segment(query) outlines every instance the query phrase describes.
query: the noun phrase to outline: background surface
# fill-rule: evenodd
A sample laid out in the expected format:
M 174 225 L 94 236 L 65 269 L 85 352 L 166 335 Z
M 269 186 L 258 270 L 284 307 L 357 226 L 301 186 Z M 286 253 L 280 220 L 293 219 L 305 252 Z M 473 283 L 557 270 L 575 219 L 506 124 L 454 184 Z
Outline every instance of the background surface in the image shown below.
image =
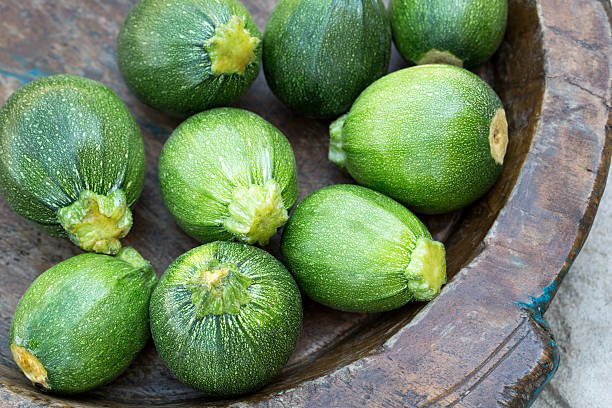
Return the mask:
M 584 246 L 564 280 L 544 317 L 550 323 L 561 354 L 560 366 L 556 374 L 544 388 L 531 408 L 579 408 L 612 407 L 612 317 L 612 223 L 612 179 L 608 177 L 608 185 L 603 196 L 589 236 Z

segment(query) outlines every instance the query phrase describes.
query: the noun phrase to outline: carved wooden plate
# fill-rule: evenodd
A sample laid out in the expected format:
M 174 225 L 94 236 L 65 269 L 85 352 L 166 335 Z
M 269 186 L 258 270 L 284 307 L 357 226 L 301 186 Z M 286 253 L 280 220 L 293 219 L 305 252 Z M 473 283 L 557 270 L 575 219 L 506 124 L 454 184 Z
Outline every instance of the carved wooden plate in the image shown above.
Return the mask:
M 610 6 L 607 0 L 511 0 L 507 36 L 494 60 L 477 71 L 493 85 L 505 104 L 510 126 L 510 143 L 501 178 L 487 196 L 463 212 L 423 219 L 447 246 L 449 281 L 438 298 L 428 304 L 416 303 L 385 314 L 341 313 L 305 300 L 304 326 L 298 347 L 286 368 L 272 383 L 257 393 L 230 401 L 212 401 L 179 382 L 161 363 L 151 342 L 124 374 L 110 384 L 79 397 L 63 398 L 37 393 L 17 369 L 10 356 L 7 337 L 14 309 L 29 284 L 48 267 L 80 252 L 71 242 L 44 236 L 0 202 L 0 402 L 12 406 L 203 406 L 239 403 L 266 406 L 421 406 L 525 406 L 554 372 L 560 358 L 551 334 L 541 315 L 583 243 L 592 222 L 605 182 L 610 158 L 610 109 L 612 40 L 610 34 Z M 139 103 L 122 82 L 115 63 L 115 40 L 123 20 L 136 0 L 1 0 L 0 5 L 0 101 L 4 101 L 16 88 L 38 77 L 58 73 L 80 74 L 100 81 L 114 89 L 132 110 L 143 131 L 148 164 L 145 190 L 134 210 L 134 229 L 124 242 L 138 249 L 161 274 L 174 258 L 198 244 L 177 227 L 162 204 L 157 179 L 157 163 L 163 143 L 178 123 Z M 290 140 L 298 159 L 300 198 L 326 185 L 352 181 L 327 161 L 328 122 L 305 119 L 290 112 L 271 94 L 261 73 L 255 84 L 236 105 L 258 113 L 281 129 Z M 262 31 L 274 0 L 244 0 Z M 395 53 L 391 70 L 406 66 Z M 277 254 L 278 238 L 269 247 Z

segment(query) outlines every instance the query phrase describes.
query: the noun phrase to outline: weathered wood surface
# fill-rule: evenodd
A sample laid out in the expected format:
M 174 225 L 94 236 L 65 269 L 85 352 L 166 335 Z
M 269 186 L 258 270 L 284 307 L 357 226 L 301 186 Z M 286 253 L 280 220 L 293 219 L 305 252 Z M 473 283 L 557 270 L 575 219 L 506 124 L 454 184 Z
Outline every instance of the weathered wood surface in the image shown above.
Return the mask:
M 74 399 L 42 395 L 32 388 L 13 364 L 7 344 L 8 328 L 18 300 L 36 276 L 54 264 L 79 252 L 71 243 L 42 235 L 0 201 L 0 334 L 0 403 L 12 406 L 210 406 L 238 402 L 266 406 L 454 406 L 458 407 L 525 406 L 554 371 L 559 360 L 554 341 L 541 315 L 586 237 L 605 183 L 610 157 L 610 109 L 612 40 L 610 30 L 610 8 L 608 0 L 511 0 L 507 37 L 494 61 L 479 71 L 500 94 L 507 109 L 511 132 L 509 150 L 501 179 L 483 200 L 461 213 L 426 218 L 426 222 L 447 245 L 450 282 L 430 305 L 414 304 L 390 313 L 372 315 L 339 313 L 305 300 L 305 326 L 296 352 L 277 380 L 256 394 L 230 401 L 211 401 L 178 382 L 161 363 L 151 343 L 132 366 L 113 383 Z M 0 103 L 22 84 L 48 74 L 69 73 L 97 79 L 114 89 L 132 110 L 143 131 L 148 162 L 146 188 L 134 211 L 134 228 L 125 243 L 138 249 L 161 273 L 177 255 L 197 245 L 176 226 L 162 204 L 157 181 L 157 164 L 162 144 L 178 122 L 139 103 L 122 82 L 114 61 L 115 39 L 123 19 L 136 0 L 57 0 L 3 0 L 0 4 Z M 289 138 L 297 156 L 301 198 L 320 187 L 351 180 L 327 162 L 327 122 L 308 120 L 291 113 L 273 97 L 261 74 L 252 89 L 236 105 L 257 112 L 280 128 Z M 270 0 L 244 0 L 262 30 L 274 2 Z M 392 69 L 405 66 L 395 54 Z M 269 247 L 276 254 L 278 238 Z

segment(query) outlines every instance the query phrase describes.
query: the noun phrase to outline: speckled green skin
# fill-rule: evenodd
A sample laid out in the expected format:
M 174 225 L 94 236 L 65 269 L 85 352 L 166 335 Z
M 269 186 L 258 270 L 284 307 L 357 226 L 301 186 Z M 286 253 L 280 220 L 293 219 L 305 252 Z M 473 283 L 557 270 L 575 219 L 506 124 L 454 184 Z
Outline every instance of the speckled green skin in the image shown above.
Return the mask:
M 15 92 L 7 101 L 0 111 L 0 191 L 12 208 L 19 214 L 50 235 L 63 237 L 67 234 L 58 222 L 56 211 L 77 201 L 82 190 L 88 190 L 105 196 L 117 189 L 122 189 L 126 195 L 128 206 L 132 205 L 140 195 L 144 182 L 145 163 L 143 143 L 139 129 L 130 112 L 112 90 L 93 80 L 67 75 L 58 75 L 35 80 Z
M 263 62 L 266 79 L 273 93 L 292 109 L 302 114 L 314 117 L 329 118 L 337 116 L 347 111 L 355 99 L 364 88 L 387 72 L 391 47 L 391 32 L 386 10 L 380 0 L 281 0 L 268 20 L 264 36 Z
M 180 380 L 209 395 L 216 396 L 231 396 L 255 390 L 263 386 L 284 366 L 295 347 L 301 328 L 302 314 L 300 293 L 294 280 L 282 264 L 263 250 L 247 245 L 224 242 L 214 242 L 194 249 L 177 258 L 163 275 L 151 298 L 150 310 L 152 335 L 159 354 L 168 367 Z M 209 315 L 198 319 L 186 285 L 199 268 L 206 267 L 213 258 L 221 263 L 232 263 L 238 267 L 238 271 L 253 280 L 248 289 L 250 301 L 242 306 L 237 314 Z
M 132 248 L 124 248 L 117 257 L 98 254 L 83 254 L 68 259 L 49 269 L 38 277 L 26 291 L 17 307 L 9 335 L 9 343 L 24 347 L 37 358 L 47 371 L 49 392 L 71 394 L 86 391 L 112 380 L 124 370 L 145 345 L 149 338 L 148 309 L 150 296 L 157 279 L 149 263 L 145 261 Z
M 388 195 L 420 213 L 443 213 L 466 206 L 481 197 L 494 183 L 500 174 L 502 166 L 494 161 L 490 151 L 489 136 L 490 124 L 497 110 L 503 108 L 500 99 L 490 87 L 477 76 L 463 69 L 446 65 L 423 65 L 397 71 L 382 78 L 366 89 L 351 108 L 342 128 L 342 148 L 346 153 L 345 168 L 358 183 Z
M 124 23 L 118 38 L 117 53 L 119 69 L 129 88 L 145 103 L 170 115 L 182 117 L 213 107 L 228 105 L 245 92 L 258 75 L 261 55 L 261 41 L 255 50 L 255 60 L 246 67 L 245 75 L 236 74 L 215 76 L 211 70 L 211 61 L 204 44 L 214 35 L 216 25 L 227 23 L 233 15 L 245 19 L 247 29 L 251 36 L 261 39 L 257 26 L 244 6 L 238 0 L 143 0 L 134 6 Z
M 296 207 L 284 230 L 281 247 L 284 262 L 292 273 L 302 291 L 313 300 L 336 309 L 355 312 L 378 312 L 390 310 L 400 307 L 413 299 L 405 274 L 418 237 L 432 238 L 430 233 L 417 217 L 397 202 L 375 191 L 357 185 L 334 185 L 317 191 L 306 198 Z
M 219 108 L 200 113 L 184 121 L 172 134 L 166 143 L 161 154 L 159 166 L 159 177 L 164 203 L 178 224 L 190 235 L 203 242 L 238 239 L 235 235 L 224 228 L 224 220 L 231 216 L 228 207 L 232 199 L 232 194 L 237 187 L 253 184 L 263 185 L 266 180 L 275 180 L 282 190 L 283 204 L 287 210 L 293 207 L 298 198 L 296 165 L 292 148 L 282 133 L 269 123 L 254 113 L 234 108 Z
M 406 60 L 416 63 L 431 49 L 450 52 L 463 61 L 463 66 L 468 68 L 477 66 L 488 60 L 498 48 L 503 38 L 506 28 L 508 9 L 507 0 L 390 0 L 390 15 L 394 41 L 398 49 Z

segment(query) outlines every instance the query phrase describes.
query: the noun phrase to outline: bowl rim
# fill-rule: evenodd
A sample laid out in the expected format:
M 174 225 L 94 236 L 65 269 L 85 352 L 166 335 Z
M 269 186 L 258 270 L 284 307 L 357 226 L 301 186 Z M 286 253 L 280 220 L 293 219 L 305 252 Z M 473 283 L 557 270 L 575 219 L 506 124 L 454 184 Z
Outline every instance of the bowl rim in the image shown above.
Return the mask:
M 544 90 L 538 123 L 520 173 L 507 200 L 484 239 L 482 251 L 447 284 L 437 299 L 426 306 L 407 324 L 385 342 L 382 348 L 327 375 L 301 384 L 294 388 L 269 394 L 261 393 L 244 401 L 278 400 L 290 406 L 315 406 L 329 400 L 330 393 L 337 400 L 361 405 L 396 404 L 419 401 L 419 407 L 458 406 L 469 396 L 483 405 L 528 406 L 555 372 L 559 363 L 559 352 L 549 325 L 542 316 L 586 240 L 605 187 L 612 153 L 612 39 L 610 32 L 612 17 L 611 4 L 606 0 L 570 0 L 561 7 L 553 0 L 538 0 L 536 6 L 542 36 L 544 77 Z M 491 323 L 503 327 L 497 340 L 490 345 L 490 351 L 479 361 L 463 359 L 453 362 L 457 365 L 466 364 L 465 377 L 455 377 L 436 364 L 442 360 L 424 358 L 412 345 L 427 342 L 423 333 L 439 330 L 431 322 L 448 327 L 468 326 L 467 341 L 479 341 L 477 336 L 490 330 Z M 489 315 L 448 314 L 449 309 L 461 307 L 451 293 L 464 287 L 478 285 L 478 277 L 491 271 L 512 276 L 513 280 L 501 280 L 500 284 L 513 287 L 482 289 L 480 302 L 490 309 Z M 457 336 L 430 345 L 430 354 L 449 357 L 452 350 L 465 350 L 464 338 Z M 419 387 L 433 391 L 424 397 L 413 392 Z M 603 70 L 597 78 L 588 77 L 594 66 Z M 497 294 L 513 294 L 512 299 L 495 299 Z M 502 265 L 497 261 L 505 254 L 508 261 Z M 589 33 L 582 21 L 589 21 Z M 581 149 L 571 148 L 576 141 Z M 379 386 L 373 393 L 371 383 Z M 420 379 L 423 372 L 430 374 Z

